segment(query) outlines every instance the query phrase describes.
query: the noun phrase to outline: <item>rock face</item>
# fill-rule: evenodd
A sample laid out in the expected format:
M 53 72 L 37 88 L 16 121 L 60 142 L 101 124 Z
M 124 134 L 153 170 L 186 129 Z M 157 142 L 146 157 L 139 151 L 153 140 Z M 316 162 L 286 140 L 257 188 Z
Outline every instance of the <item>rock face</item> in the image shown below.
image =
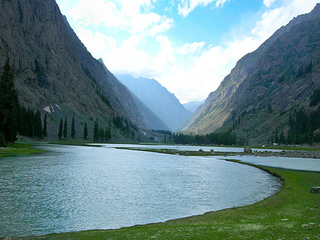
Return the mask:
M 146 127 L 129 92 L 99 61 L 95 60 L 82 44 L 61 14 L 59 8 L 54 0 L 34 0 L 30 1 L 20 0 L 0 1 L 0 65 L 1 69 L 8 56 L 16 72 L 15 77 L 15 84 L 18 91 L 20 104 L 27 108 L 51 110 L 50 128 L 57 128 L 60 116 L 75 114 L 77 121 L 86 122 L 92 126 L 94 119 L 100 118 L 100 125 L 107 124 L 113 116 L 119 115 L 130 120 L 139 127 Z M 57 133 L 51 133 L 51 138 Z
M 293 19 L 289 24 L 275 32 L 272 36 L 255 51 L 245 56 L 237 62 L 236 66 L 220 85 L 215 94 L 211 94 L 206 101 L 195 113 L 190 120 L 184 127 L 185 132 L 200 134 L 204 134 L 219 130 L 230 130 L 236 133 L 242 138 L 249 140 L 241 144 L 250 144 L 263 143 L 278 129 L 286 130 L 288 123 L 288 116 L 293 107 L 302 107 L 308 111 L 309 99 L 314 89 L 320 88 L 319 62 L 320 48 L 320 5 L 318 4 L 311 13 L 299 16 Z M 299 76 L 299 71 L 306 68 L 312 64 L 312 71 Z

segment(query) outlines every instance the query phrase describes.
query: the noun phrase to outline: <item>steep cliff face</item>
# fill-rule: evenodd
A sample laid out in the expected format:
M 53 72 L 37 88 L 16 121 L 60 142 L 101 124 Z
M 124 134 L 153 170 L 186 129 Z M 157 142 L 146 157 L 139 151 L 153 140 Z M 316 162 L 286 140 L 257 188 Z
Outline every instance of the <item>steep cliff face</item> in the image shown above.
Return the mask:
M 88 122 L 89 126 L 93 124 L 93 119 L 99 118 L 102 125 L 106 124 L 115 115 L 120 115 L 131 120 L 135 124 L 140 127 L 144 127 L 144 123 L 138 112 L 134 102 L 128 90 L 119 83 L 109 71 L 105 70 L 101 63 L 93 58 L 67 24 L 54 0 L 13 0 L 9 1 L 1 1 L 0 6 L 0 66 L 2 67 L 8 57 L 15 70 L 15 83 L 19 96 L 19 102 L 27 108 L 38 109 L 45 109 L 51 116 L 51 128 L 57 128 L 60 116 L 75 114 L 77 119 L 82 122 Z
M 214 97 L 209 97 L 204 104 L 193 116 L 193 121 L 184 127 L 184 131 L 203 134 L 219 130 L 232 130 L 251 143 L 261 143 L 270 137 L 276 131 L 283 128 L 285 132 L 288 124 L 288 114 L 293 107 L 306 106 L 313 90 L 320 87 L 319 66 L 319 58 L 320 37 L 319 33 L 320 19 L 320 5 L 318 4 L 312 12 L 295 18 L 286 26 L 281 28 L 254 52 L 247 55 L 237 62 L 236 66 L 220 85 Z M 298 77 L 300 69 L 305 69 L 312 65 L 312 70 Z

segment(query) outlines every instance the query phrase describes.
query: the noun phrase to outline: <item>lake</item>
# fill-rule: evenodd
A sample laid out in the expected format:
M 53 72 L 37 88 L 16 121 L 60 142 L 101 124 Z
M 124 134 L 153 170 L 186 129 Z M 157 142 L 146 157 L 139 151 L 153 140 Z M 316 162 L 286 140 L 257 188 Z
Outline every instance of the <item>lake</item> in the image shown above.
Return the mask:
M 222 209 L 252 204 L 276 193 L 282 186 L 279 180 L 262 170 L 249 166 L 221 160 L 217 158 L 192 157 L 115 149 L 107 147 L 88 147 L 47 145 L 42 147 L 50 152 L 34 156 L 0 159 L 0 207 L 1 211 L 0 232 L 0 237 L 40 235 L 63 232 L 77 231 L 93 229 L 109 229 L 148 223 L 160 222 Z

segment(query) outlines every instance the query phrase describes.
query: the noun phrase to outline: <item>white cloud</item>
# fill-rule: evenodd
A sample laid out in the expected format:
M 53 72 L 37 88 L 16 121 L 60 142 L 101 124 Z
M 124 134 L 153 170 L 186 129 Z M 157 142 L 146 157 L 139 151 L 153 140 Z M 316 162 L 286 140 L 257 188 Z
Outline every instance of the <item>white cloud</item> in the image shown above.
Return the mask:
M 195 42 L 191 44 L 188 44 L 188 43 L 179 48 L 176 49 L 176 53 L 181 54 L 190 54 L 199 53 L 205 45 L 205 42 Z
M 69 18 L 70 17 L 80 25 L 87 26 L 92 25 L 96 28 L 101 25 L 108 27 L 116 27 L 128 31 L 133 34 L 140 33 L 151 34 L 155 35 L 157 33 L 168 30 L 174 23 L 173 19 L 150 12 L 153 7 L 150 0 L 118 0 L 114 1 L 100 0 L 80 0 L 79 4 L 68 13 Z
M 178 10 L 179 14 L 185 17 L 197 7 L 200 6 L 206 6 L 210 3 L 211 3 L 216 0 L 180 0 L 180 3 L 178 5 Z
M 174 23 L 173 19 L 162 16 L 159 21 L 158 24 L 154 24 L 151 28 L 150 31 L 150 35 L 153 36 L 154 36 L 159 33 L 164 32 L 168 30 L 172 27 Z
M 229 1 L 227 0 L 217 0 L 216 4 L 216 8 L 217 7 L 223 6 L 226 1 Z
M 264 0 L 263 3 L 266 7 L 270 8 L 272 5 L 276 0 Z
M 218 7 L 223 6 L 225 2 L 229 1 L 227 0 L 180 0 L 180 2 L 178 5 L 178 13 L 184 17 L 188 16 L 188 14 L 192 12 L 196 7 L 200 6 L 204 7 L 213 2 L 216 2 L 215 6 Z

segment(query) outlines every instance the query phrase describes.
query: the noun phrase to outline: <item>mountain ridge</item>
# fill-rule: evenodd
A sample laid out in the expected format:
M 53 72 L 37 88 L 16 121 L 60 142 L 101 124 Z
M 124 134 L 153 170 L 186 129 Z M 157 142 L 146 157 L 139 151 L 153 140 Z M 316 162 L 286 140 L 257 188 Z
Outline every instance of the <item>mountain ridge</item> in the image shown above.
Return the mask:
M 285 132 L 288 132 L 288 117 L 293 106 L 296 104 L 300 105 L 307 101 L 314 89 L 319 87 L 319 77 L 317 76 L 318 64 L 317 60 L 319 44 L 319 24 L 320 6 L 318 3 L 311 13 L 299 16 L 290 21 L 287 25 L 282 27 L 277 31 L 255 51 L 246 55 L 238 61 L 235 67 L 219 86 L 214 97 L 210 95 L 200 109 L 198 109 L 189 122 L 184 126 L 183 131 L 188 133 L 203 134 L 219 131 L 230 130 L 237 133 L 240 137 L 247 140 L 247 143 L 264 143 L 277 131 L 281 129 Z M 295 77 L 301 66 L 305 67 L 312 62 L 313 64 L 313 72 L 306 76 L 304 80 Z M 247 123 L 242 122 L 235 127 L 234 122 L 245 116 Z M 273 114 L 262 114 L 269 106 L 274 109 Z M 282 100 L 274 101 L 282 95 Z M 261 114 L 255 117 L 253 112 Z M 283 106 L 279 108 L 279 101 Z M 281 117 L 276 112 L 282 113 Z M 305 90 L 304 94 L 301 89 Z

